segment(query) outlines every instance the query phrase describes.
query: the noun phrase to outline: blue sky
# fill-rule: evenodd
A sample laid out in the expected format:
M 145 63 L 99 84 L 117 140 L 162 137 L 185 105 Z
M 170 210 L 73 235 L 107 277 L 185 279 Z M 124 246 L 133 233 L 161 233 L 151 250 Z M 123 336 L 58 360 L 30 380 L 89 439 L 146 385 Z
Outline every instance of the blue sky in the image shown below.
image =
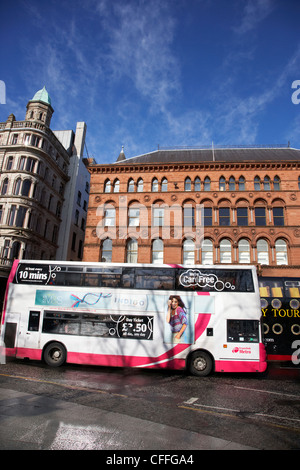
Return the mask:
M 10 2 L 0 0 L 1 27 L 0 32 L 1 47 L 0 78 L 6 84 L 6 104 L 0 104 L 0 122 L 5 121 L 10 113 L 14 113 L 17 120 L 24 120 L 27 101 L 45 85 L 51 97 L 54 110 L 52 130 L 75 129 L 77 121 L 85 121 L 87 125 L 87 151 L 99 163 L 113 163 L 123 146 L 127 158 L 164 147 L 215 145 L 251 145 L 286 144 L 289 140 L 293 148 L 300 148 L 300 106 L 292 103 L 292 83 L 300 78 L 300 0 L 17 0 Z

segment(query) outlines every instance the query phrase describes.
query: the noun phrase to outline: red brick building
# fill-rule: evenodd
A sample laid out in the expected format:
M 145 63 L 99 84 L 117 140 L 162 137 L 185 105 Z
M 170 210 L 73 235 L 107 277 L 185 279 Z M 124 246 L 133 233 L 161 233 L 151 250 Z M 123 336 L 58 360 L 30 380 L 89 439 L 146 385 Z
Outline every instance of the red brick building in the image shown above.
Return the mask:
M 91 182 L 83 261 L 99 261 L 179 264 L 184 263 L 214 264 L 218 263 L 237 264 L 256 264 L 264 276 L 300 276 L 300 151 L 291 147 L 281 148 L 236 148 L 159 150 L 135 157 L 126 159 L 123 150 L 114 164 L 90 164 Z

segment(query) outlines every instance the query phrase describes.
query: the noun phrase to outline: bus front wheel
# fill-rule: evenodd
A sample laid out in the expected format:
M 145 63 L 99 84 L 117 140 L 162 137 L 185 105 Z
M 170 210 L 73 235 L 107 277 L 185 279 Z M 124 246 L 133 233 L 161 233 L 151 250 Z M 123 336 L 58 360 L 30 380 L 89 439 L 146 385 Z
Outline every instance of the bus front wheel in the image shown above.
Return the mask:
M 210 374 L 212 370 L 213 366 L 213 362 L 212 358 L 207 352 L 203 351 L 196 351 L 191 354 L 191 356 L 189 362 L 189 369 L 191 373 L 192 374 L 198 376 L 206 376 Z
M 43 356 L 45 362 L 50 366 L 54 367 L 58 367 L 62 365 L 66 360 L 66 350 L 64 346 L 60 343 L 56 342 L 52 342 L 46 346 Z

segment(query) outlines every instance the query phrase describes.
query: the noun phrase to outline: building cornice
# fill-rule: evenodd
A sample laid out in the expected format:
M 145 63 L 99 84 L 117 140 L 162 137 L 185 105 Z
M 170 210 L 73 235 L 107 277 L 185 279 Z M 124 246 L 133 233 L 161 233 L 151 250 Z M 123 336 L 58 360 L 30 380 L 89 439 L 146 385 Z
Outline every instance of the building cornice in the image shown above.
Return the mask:
M 126 173 L 155 172 L 197 171 L 214 171 L 239 170 L 243 171 L 259 169 L 260 170 L 278 170 L 282 169 L 287 170 L 291 170 L 300 169 L 300 161 L 280 161 L 282 162 L 267 161 L 259 162 L 247 161 L 241 162 L 208 162 L 190 163 L 186 162 L 172 163 L 164 163 L 124 164 L 114 165 L 116 164 L 93 164 L 88 166 L 88 169 L 91 174 L 111 174 Z

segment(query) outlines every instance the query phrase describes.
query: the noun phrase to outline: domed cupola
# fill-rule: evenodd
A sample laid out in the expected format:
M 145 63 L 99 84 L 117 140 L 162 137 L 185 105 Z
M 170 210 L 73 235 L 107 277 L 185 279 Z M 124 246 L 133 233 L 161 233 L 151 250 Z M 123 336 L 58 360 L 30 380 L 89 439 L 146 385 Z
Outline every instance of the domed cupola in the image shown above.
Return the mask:
M 39 121 L 45 124 L 50 127 L 51 118 L 54 111 L 51 104 L 51 100 L 50 96 L 48 92 L 44 85 L 44 87 L 36 92 L 32 99 L 28 102 L 27 106 L 27 110 L 25 120 L 35 121 Z

